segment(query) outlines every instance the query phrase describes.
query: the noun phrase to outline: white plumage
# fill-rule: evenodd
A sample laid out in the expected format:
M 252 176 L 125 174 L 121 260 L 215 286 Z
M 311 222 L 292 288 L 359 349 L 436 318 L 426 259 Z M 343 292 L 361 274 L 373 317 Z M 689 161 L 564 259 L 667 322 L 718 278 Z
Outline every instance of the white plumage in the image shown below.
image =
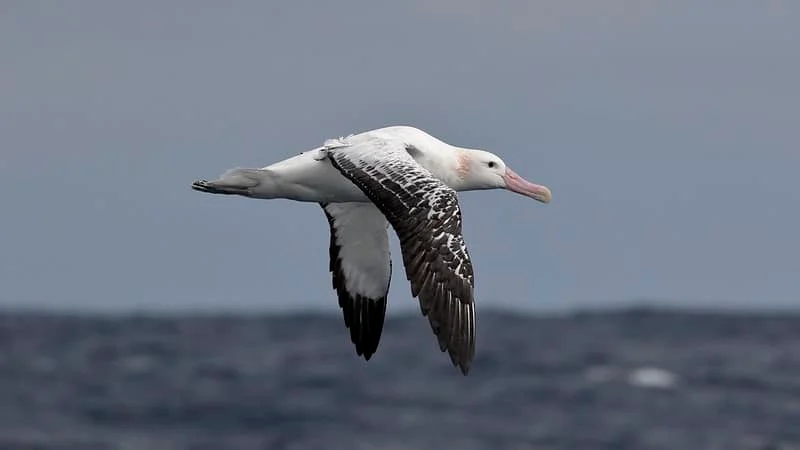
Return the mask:
M 546 203 L 552 198 L 548 188 L 528 182 L 509 169 L 500 158 L 489 152 L 449 145 L 416 128 L 395 126 L 325 141 L 322 146 L 260 169 L 232 169 L 215 181 L 196 181 L 192 186 L 195 190 L 218 194 L 230 194 L 262 199 L 282 198 L 321 204 L 329 223 L 330 241 L 330 268 L 333 284 L 357 353 L 368 360 L 377 350 L 383 326 L 392 268 L 387 229 L 390 224 L 400 240 L 404 268 L 414 296 L 419 298 L 422 314 L 428 317 L 441 349 L 448 352 L 453 363 L 467 375 L 475 350 L 475 308 L 473 295 L 474 275 L 468 251 L 461 232 L 461 214 L 456 192 L 485 189 L 507 189 Z

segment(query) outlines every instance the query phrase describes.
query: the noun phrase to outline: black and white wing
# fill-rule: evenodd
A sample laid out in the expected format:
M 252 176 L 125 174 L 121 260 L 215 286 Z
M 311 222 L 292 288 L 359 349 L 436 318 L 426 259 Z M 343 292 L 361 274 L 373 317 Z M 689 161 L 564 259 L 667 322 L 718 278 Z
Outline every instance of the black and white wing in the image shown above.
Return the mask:
M 332 284 L 337 293 L 340 307 L 343 313 L 345 324 L 348 329 L 357 354 L 368 360 L 376 352 L 380 339 L 384 322 L 391 274 L 391 262 L 387 231 L 388 223 L 383 214 L 372 203 L 332 203 L 322 205 L 330 227 L 330 260 L 329 269 L 332 274 Z
M 360 188 L 384 215 L 399 237 L 407 279 L 411 282 L 412 295 L 419 298 L 422 314 L 428 317 L 442 351 L 447 350 L 454 365 L 459 366 L 463 374 L 467 374 L 474 355 L 476 322 L 473 292 L 474 281 L 472 264 L 462 234 L 462 220 L 456 192 L 435 177 L 413 159 L 405 145 L 398 141 L 371 138 L 351 145 L 329 147 L 328 154 L 333 166 Z

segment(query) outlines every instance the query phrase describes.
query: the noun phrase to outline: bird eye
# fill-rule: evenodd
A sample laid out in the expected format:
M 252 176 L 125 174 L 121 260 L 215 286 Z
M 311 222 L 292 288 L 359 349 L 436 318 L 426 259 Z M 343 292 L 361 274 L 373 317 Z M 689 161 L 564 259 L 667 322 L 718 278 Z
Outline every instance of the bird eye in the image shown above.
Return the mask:
M 493 161 L 491 161 L 488 163 L 488 167 L 491 168 L 495 168 L 497 164 Z

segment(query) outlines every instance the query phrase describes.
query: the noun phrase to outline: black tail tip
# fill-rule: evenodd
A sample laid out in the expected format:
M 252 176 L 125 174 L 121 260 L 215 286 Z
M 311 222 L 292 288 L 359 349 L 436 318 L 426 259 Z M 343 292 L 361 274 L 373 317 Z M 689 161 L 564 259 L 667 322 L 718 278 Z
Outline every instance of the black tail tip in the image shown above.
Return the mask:
M 194 190 L 204 192 L 208 192 L 211 188 L 208 181 L 206 180 L 195 180 L 191 185 L 191 189 Z

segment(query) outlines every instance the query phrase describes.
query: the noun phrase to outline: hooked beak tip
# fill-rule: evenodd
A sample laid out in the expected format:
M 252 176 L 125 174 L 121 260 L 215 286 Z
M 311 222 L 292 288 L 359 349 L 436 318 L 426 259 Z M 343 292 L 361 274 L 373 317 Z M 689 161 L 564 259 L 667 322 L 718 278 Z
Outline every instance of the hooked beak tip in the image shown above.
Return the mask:
M 511 191 L 534 199 L 545 204 L 550 203 L 552 197 L 552 193 L 548 187 L 530 182 L 526 180 L 508 168 L 505 176 L 506 188 Z
M 545 186 L 541 186 L 541 189 L 538 195 L 534 196 L 535 199 L 546 204 L 551 202 L 552 196 L 550 189 Z

